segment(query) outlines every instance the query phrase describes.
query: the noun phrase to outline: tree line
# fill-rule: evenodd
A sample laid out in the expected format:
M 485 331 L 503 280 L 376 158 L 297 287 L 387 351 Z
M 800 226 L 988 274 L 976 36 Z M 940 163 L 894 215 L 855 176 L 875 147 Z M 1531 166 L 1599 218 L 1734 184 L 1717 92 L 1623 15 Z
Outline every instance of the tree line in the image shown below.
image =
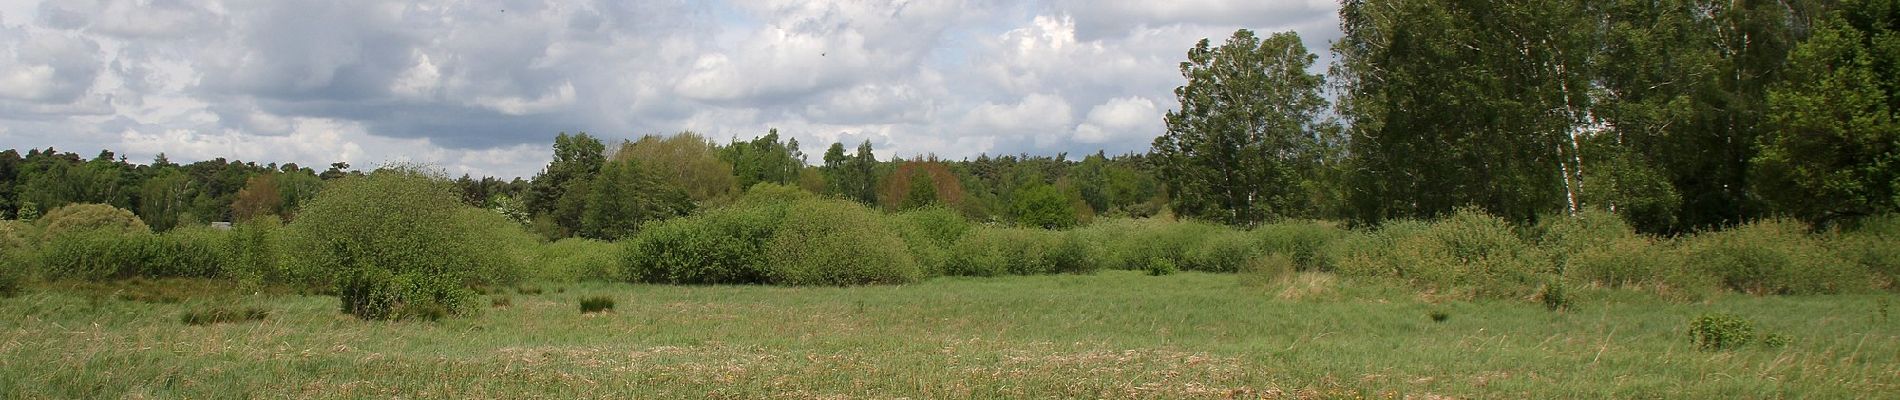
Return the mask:
M 1151 216 L 1165 208 L 1161 187 L 1141 154 L 1110 156 L 1100 152 L 1073 161 L 1066 156 L 982 155 L 970 160 L 945 160 L 932 155 L 879 158 L 868 140 L 847 153 L 844 143 L 831 143 L 817 163 L 810 162 L 795 139 L 784 139 L 774 129 L 759 137 L 721 144 L 689 131 L 667 136 L 650 135 L 613 144 L 586 133 L 556 135 L 551 161 L 532 179 L 463 176 L 451 181 L 465 204 L 496 211 L 550 239 L 573 237 L 613 240 L 632 236 L 642 223 L 690 214 L 700 208 L 721 206 L 737 199 L 744 189 L 763 182 L 786 185 L 891 211 L 943 206 L 976 221 L 1054 228 L 1075 226 L 1099 215 Z M 97 203 L 134 211 L 153 230 L 215 222 L 242 222 L 261 217 L 294 220 L 300 207 L 330 180 L 364 174 L 341 162 L 321 172 L 294 164 L 260 163 L 220 159 L 178 165 L 161 154 L 149 164 L 134 163 L 107 150 L 90 159 L 49 148 L 0 152 L 0 219 L 30 219 L 66 204 Z
M 642 224 L 725 204 L 756 183 L 776 183 L 894 211 L 930 206 L 948 207 L 973 220 L 1050 228 L 1073 227 L 1099 215 L 1141 217 L 1165 213 L 1247 227 L 1284 219 L 1330 219 L 1368 226 L 1395 219 L 1431 219 L 1471 207 L 1521 224 L 1592 208 L 1614 212 L 1645 233 L 1680 233 L 1733 226 L 1764 218 L 1791 216 L 1821 227 L 1896 211 L 1900 199 L 1900 96 L 1900 0 L 1709 1 L 1705 0 L 1347 0 L 1340 7 L 1342 37 L 1329 48 L 1337 60 L 1325 73 L 1312 72 L 1317 57 L 1292 31 L 1259 36 L 1242 29 L 1218 45 L 1204 39 L 1190 48 L 1179 69 L 1186 83 L 1174 91 L 1180 104 L 1165 114 L 1165 127 L 1146 154 L 1058 156 L 988 155 L 953 161 L 932 156 L 877 158 L 871 143 L 831 143 L 815 160 L 777 132 L 721 144 L 690 132 L 609 143 L 585 133 L 555 137 L 551 162 L 531 180 L 462 177 L 455 182 L 467 204 L 500 211 L 546 237 L 623 238 Z M 327 180 L 353 173 L 341 162 L 322 172 L 298 166 L 214 160 L 176 166 L 163 158 L 139 166 L 105 151 L 90 160 L 50 149 L 0 152 L 0 217 L 21 218 L 70 202 L 104 203 L 134 210 L 153 228 L 272 215 L 285 219 Z
M 1370 225 L 1392 219 L 1435 218 L 1469 206 L 1522 223 L 1592 207 L 1613 211 L 1648 233 L 1675 233 L 1726 227 L 1769 217 L 1795 217 L 1822 227 L 1895 211 L 1900 187 L 1900 49 L 1900 3 L 1892 0 L 1709 1 L 1705 0 L 1513 1 L 1461 0 L 1346 0 L 1339 9 L 1343 37 L 1330 48 L 1337 60 L 1324 75 L 1308 72 L 1315 58 L 1292 31 L 1261 38 L 1243 29 L 1217 47 L 1204 40 L 1191 50 L 1180 71 L 1188 83 L 1175 91 L 1181 106 L 1167 115 L 1167 132 L 1154 142 L 1153 157 L 1178 213 L 1246 225 L 1284 218 L 1330 218 Z

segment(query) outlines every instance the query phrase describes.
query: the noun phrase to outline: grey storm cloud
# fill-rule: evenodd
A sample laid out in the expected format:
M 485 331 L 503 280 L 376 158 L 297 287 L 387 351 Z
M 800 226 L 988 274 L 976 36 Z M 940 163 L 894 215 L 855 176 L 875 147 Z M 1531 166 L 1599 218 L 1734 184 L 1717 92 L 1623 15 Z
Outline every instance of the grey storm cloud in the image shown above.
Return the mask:
M 0 139 L 11 147 L 58 147 L 84 153 L 105 147 L 141 159 L 164 151 L 175 160 L 221 157 L 322 164 L 341 160 L 365 167 L 383 161 L 433 161 L 455 172 L 525 177 L 545 163 L 549 139 L 557 132 L 585 131 L 612 139 L 693 129 L 716 139 L 747 138 L 775 127 L 816 155 L 831 142 L 873 141 L 880 156 L 934 154 L 955 158 L 990 154 L 1142 151 L 1161 128 L 1160 117 L 1175 103 L 1170 90 L 1182 82 L 1174 68 L 1195 40 L 1224 37 L 1236 29 L 1299 30 L 1316 52 L 1338 35 L 1331 1 L 1051 1 L 1028 3 L 977 0 L 805 1 L 429 1 L 31 0 L 0 5 Z

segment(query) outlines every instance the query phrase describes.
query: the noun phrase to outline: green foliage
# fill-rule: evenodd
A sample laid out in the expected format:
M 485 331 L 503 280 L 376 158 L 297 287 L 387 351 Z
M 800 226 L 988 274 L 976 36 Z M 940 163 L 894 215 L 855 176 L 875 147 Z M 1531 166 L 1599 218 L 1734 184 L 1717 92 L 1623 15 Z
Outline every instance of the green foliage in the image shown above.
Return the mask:
M 1007 265 L 1010 261 L 1004 249 L 1010 245 L 1004 229 L 992 228 L 975 229 L 963 236 L 952 246 L 945 264 L 940 273 L 953 276 L 1000 276 L 1008 273 Z
M 1253 236 L 1244 231 L 1220 230 L 1201 237 L 1188 251 L 1184 258 L 1185 262 L 1181 265 L 1183 269 L 1210 272 L 1239 272 L 1252 261 L 1260 257 L 1262 248 Z
M 1539 299 L 1548 310 L 1557 311 L 1568 309 L 1572 307 L 1572 298 L 1564 280 L 1560 277 L 1554 277 L 1548 283 L 1544 285 L 1543 290 L 1538 294 Z
M 1761 344 L 1765 347 L 1779 349 L 1777 348 L 1782 348 L 1792 343 L 1792 339 L 1789 336 L 1778 333 L 1768 333 L 1762 337 Z
M 824 155 L 821 171 L 827 183 L 827 194 L 853 200 L 868 205 L 877 203 L 877 184 L 878 180 L 877 163 L 871 142 L 866 140 L 857 147 L 855 155 L 847 155 L 841 143 L 834 143 L 829 147 Z
M 925 270 L 933 274 L 943 273 L 951 256 L 952 248 L 963 237 L 974 229 L 970 223 L 955 211 L 939 206 L 929 206 L 900 213 L 892 216 L 892 222 L 913 256 Z
M 581 217 L 580 236 L 609 241 L 632 237 L 644 223 L 688 214 L 696 207 L 684 190 L 658 178 L 634 161 L 624 160 L 609 163 L 602 167 L 589 186 L 588 199 Z
M 1240 271 L 1242 282 L 1255 286 L 1267 286 L 1286 281 L 1296 273 L 1296 264 L 1291 257 L 1283 253 L 1272 253 L 1249 260 Z
M 120 233 L 107 230 L 97 230 L 69 233 L 43 247 L 39 262 L 46 277 L 54 279 L 79 279 L 96 281 L 139 277 L 146 278 L 186 277 L 197 278 L 223 277 L 229 263 L 229 239 L 227 233 L 203 227 L 174 230 L 161 235 L 146 233 Z
M 556 136 L 553 146 L 553 158 L 545 169 L 534 177 L 530 194 L 526 202 L 531 215 L 552 215 L 552 222 L 560 228 L 556 234 L 563 237 L 580 229 L 580 216 L 584 208 L 586 197 L 586 187 L 605 162 L 605 145 L 598 139 L 583 132 L 572 136 L 562 133 Z
M 61 240 L 67 235 L 80 232 L 101 231 L 123 234 L 151 233 L 151 231 L 140 218 L 130 211 L 104 204 L 72 204 L 50 211 L 36 221 L 39 226 L 39 234 L 43 241 L 49 242 Z
M 624 271 L 620 266 L 620 247 L 614 243 L 582 238 L 569 238 L 534 247 L 537 251 L 529 265 L 527 281 L 562 282 L 589 281 L 625 281 Z
M 1864 268 L 1882 277 L 1889 289 L 1900 289 L 1900 214 L 1887 214 L 1860 220 L 1849 230 L 1840 235 L 1833 237 L 1829 244 L 1837 251 L 1841 258 L 1860 264 Z
M 1018 225 L 1048 229 L 1064 229 L 1077 225 L 1076 211 L 1070 200 L 1057 187 L 1037 182 L 1025 188 L 1017 190 L 1011 209 Z
M 1229 229 L 1221 226 L 1195 221 L 1172 222 L 1155 219 L 1115 219 L 1096 223 L 1077 230 L 1074 234 L 1100 246 L 1094 258 L 1106 268 L 1137 270 L 1148 269 L 1154 260 L 1165 260 L 1176 267 L 1197 265 L 1189 255 L 1196 252 L 1206 238 Z
M 37 230 L 31 223 L 13 220 L 0 220 L 0 295 L 9 296 L 18 292 L 29 278 L 32 271 L 37 268 L 38 258 L 35 243 Z
M 1043 254 L 1050 273 L 1069 273 L 1082 274 L 1093 273 L 1102 267 L 1094 256 L 1097 252 L 1095 244 L 1087 241 L 1079 235 L 1071 233 L 1045 232 L 1045 236 L 1053 236 L 1051 247 Z
M 1319 166 L 1323 134 L 1333 132 L 1321 115 L 1327 102 L 1320 94 L 1322 77 L 1306 72 L 1318 57 L 1307 51 L 1296 32 L 1282 32 L 1263 39 L 1244 29 L 1235 32 L 1224 44 L 1213 48 L 1205 38 L 1188 52 L 1188 60 L 1179 66 L 1188 83 L 1175 91 L 1181 106 L 1166 115 L 1167 132 L 1152 143 L 1160 178 L 1168 184 L 1172 208 L 1181 215 L 1238 225 L 1250 225 L 1279 218 L 1309 214 L 1311 196 L 1301 180 Z
M 1893 83 L 1900 80 L 1900 27 L 1892 22 L 1900 18 L 1900 5 L 1891 0 L 1849 0 L 1817 23 L 1811 37 L 1797 45 L 1787 56 L 1787 79 L 1769 90 L 1767 97 L 1769 126 L 1761 138 L 1761 150 L 1752 160 L 1752 172 L 1758 177 L 1760 192 L 1781 210 L 1809 222 L 1825 225 L 1838 219 L 1849 219 L 1900 211 L 1900 86 Z
M 615 301 L 612 297 L 602 296 L 592 296 L 580 300 L 579 305 L 582 314 L 612 311 L 615 306 Z
M 1628 147 L 1615 141 L 1616 135 L 1598 134 L 1584 138 L 1580 149 L 1584 162 L 1583 167 L 1589 175 L 1589 180 L 1579 194 L 1579 201 L 1591 208 L 1613 209 L 1633 226 L 1644 232 L 1665 232 L 1677 227 L 1677 212 L 1682 202 L 1681 196 L 1663 173 Z
M 736 206 L 709 210 L 701 214 L 650 224 L 625 244 L 622 258 L 626 271 L 626 278 L 634 282 L 686 284 L 768 284 L 766 253 L 767 247 L 785 217 L 786 206 L 779 205 Z
M 1753 223 L 1725 231 L 1701 234 L 1685 239 L 1682 245 L 1687 255 L 1683 260 L 1689 267 L 1718 278 L 1725 287 L 1740 292 L 1759 295 L 1843 293 L 1866 289 L 1870 284 L 1869 276 L 1862 266 L 1840 258 L 1826 247 L 1820 239 L 1808 233 L 1806 226 L 1798 222 L 1785 220 L 1769 220 Z
M 48 279 L 71 279 L 102 280 L 128 278 L 140 275 L 148 259 L 149 251 L 157 240 L 153 234 L 141 232 L 133 233 L 114 232 L 107 230 L 90 230 L 63 234 L 41 247 L 39 253 L 42 272 Z
M 1341 90 L 1338 111 L 1349 123 L 1352 174 L 1345 183 L 1352 220 L 1374 224 L 1391 218 L 1434 218 L 1471 205 L 1514 221 L 1530 221 L 1539 213 L 1561 208 L 1576 173 L 1574 133 L 1581 129 L 1590 115 L 1593 25 L 1601 18 L 1582 2 L 1567 0 L 1539 0 L 1470 3 L 1445 0 L 1363 0 L 1342 2 L 1339 17 L 1343 37 L 1334 43 L 1333 83 Z
M 1706 314 L 1692 320 L 1689 327 L 1689 334 L 1692 343 L 1704 350 L 1715 351 L 1739 348 L 1746 345 L 1754 340 L 1755 332 L 1754 323 L 1740 316 L 1732 314 Z
M 1174 274 L 1180 270 L 1171 260 L 1161 258 L 1155 258 L 1147 262 L 1145 270 L 1149 276 L 1162 276 Z
M 1333 260 L 1328 256 L 1327 247 L 1333 243 L 1344 239 L 1350 232 L 1336 227 L 1315 222 L 1290 221 L 1259 226 L 1252 230 L 1265 252 L 1287 256 L 1296 271 L 1331 271 Z
M 230 232 L 206 227 L 187 227 L 172 230 L 156 236 L 146 245 L 144 265 L 139 268 L 137 275 L 149 278 L 178 277 L 210 278 L 227 276 L 232 266 L 232 236 Z
M 633 160 L 665 182 L 683 189 L 692 200 L 698 202 L 722 202 L 738 195 L 745 186 L 739 186 L 735 177 L 733 165 L 721 159 L 717 147 L 704 137 L 692 132 L 681 132 L 664 138 L 652 135 L 643 136 L 637 141 L 621 146 L 620 151 L 614 156 L 616 160 Z
M 836 200 L 799 201 L 789 205 L 784 222 L 766 248 L 766 255 L 770 263 L 770 278 L 775 283 L 797 285 L 897 284 L 914 282 L 923 278 L 924 271 L 906 249 L 905 242 L 894 232 L 886 228 L 881 215 L 859 204 Z
M 731 164 L 732 172 L 737 179 L 738 187 L 750 187 L 756 184 L 767 182 L 785 185 L 795 184 L 800 171 L 804 165 L 804 154 L 799 150 L 796 138 L 780 143 L 777 129 L 770 129 L 766 135 L 755 138 L 748 142 L 735 141 L 720 152 L 720 158 Z
M 226 275 L 251 284 L 272 283 L 293 283 L 293 274 L 287 267 L 284 241 L 286 237 L 282 223 L 274 218 L 260 218 L 235 225 L 229 233 L 229 242 L 227 246 L 230 256 Z
M 516 227 L 500 215 L 470 208 L 458 200 L 447 180 L 439 175 L 412 168 L 382 168 L 368 175 L 335 180 L 310 202 L 290 228 L 289 249 L 299 280 L 336 287 L 345 313 L 372 320 L 435 316 L 441 313 L 459 314 L 469 311 L 473 295 L 467 286 L 509 284 L 519 277 L 520 261 L 507 249 L 495 244 L 511 241 L 497 227 Z
M 1338 271 L 1349 276 L 1397 278 L 1425 290 L 1443 293 L 1464 293 L 1493 298 L 1516 298 L 1531 295 L 1544 281 L 1543 274 L 1555 272 L 1548 261 L 1532 246 L 1519 238 L 1510 224 L 1499 218 L 1467 208 L 1436 222 L 1395 221 L 1387 223 L 1376 231 L 1347 240 L 1340 249 Z

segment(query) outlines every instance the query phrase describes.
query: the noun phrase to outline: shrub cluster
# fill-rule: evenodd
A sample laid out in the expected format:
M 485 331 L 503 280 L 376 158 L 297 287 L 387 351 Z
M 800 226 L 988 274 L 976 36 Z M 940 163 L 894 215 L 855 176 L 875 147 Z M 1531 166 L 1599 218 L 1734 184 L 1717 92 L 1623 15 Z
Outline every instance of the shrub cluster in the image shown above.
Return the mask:
M 1753 322 L 1733 314 L 1707 314 L 1694 319 L 1690 322 L 1689 331 L 1691 342 L 1703 350 L 1724 350 L 1738 348 L 1745 345 L 1754 340 L 1755 330 Z
M 1486 297 L 1523 297 L 1532 294 L 1547 281 L 1542 276 L 1555 269 L 1539 255 L 1534 247 L 1520 238 L 1509 223 L 1499 218 L 1471 210 L 1462 210 L 1439 221 L 1430 223 L 1407 221 L 1390 223 L 1375 231 L 1348 238 L 1337 254 L 1337 268 L 1340 273 L 1350 276 L 1394 278 L 1424 290 L 1442 293 L 1463 293 Z
M 473 285 L 510 285 L 520 278 L 522 251 L 535 242 L 530 235 L 500 214 L 478 210 L 462 205 L 444 177 L 418 168 L 383 168 L 365 176 L 348 177 L 331 182 L 320 194 L 305 204 L 296 221 L 291 224 L 286 244 L 292 255 L 292 279 L 335 289 L 345 313 L 371 320 L 412 318 L 437 319 L 444 315 L 465 313 L 474 309 Z
M 762 184 L 755 187 L 736 204 L 697 215 L 651 224 L 625 244 L 623 261 L 628 279 L 636 282 L 702 284 L 756 284 L 839 285 L 909 283 L 923 278 L 925 271 L 908 249 L 912 246 L 888 225 L 883 214 L 849 201 L 820 199 L 806 195 L 791 195 L 771 184 Z

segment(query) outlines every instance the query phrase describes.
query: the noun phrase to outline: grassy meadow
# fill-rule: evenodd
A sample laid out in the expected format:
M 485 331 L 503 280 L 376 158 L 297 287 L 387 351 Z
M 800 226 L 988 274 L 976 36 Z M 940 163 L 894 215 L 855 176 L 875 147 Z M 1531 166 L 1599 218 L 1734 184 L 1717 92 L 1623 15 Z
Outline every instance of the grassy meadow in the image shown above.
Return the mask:
M 0 397 L 9 398 L 1051 398 L 1556 398 L 1659 397 L 1667 398 L 1886 397 L 1900 392 L 1900 324 L 1891 317 L 1892 293 L 1762 297 L 1724 293 L 1696 302 L 1671 301 L 1639 290 L 1582 291 L 1578 305 L 1558 313 L 1526 301 L 1440 298 L 1388 284 L 1308 271 L 1266 283 L 1243 275 L 1193 272 L 1154 276 L 1131 270 L 1092 273 L 988 278 L 945 277 L 907 285 L 840 287 L 709 286 L 579 283 L 490 291 L 485 308 L 466 317 L 429 321 L 363 321 L 338 312 L 335 297 L 256 292 L 233 285 L 192 281 L 137 281 L 45 288 L 0 301 Z M 1753 321 L 1758 334 L 1778 334 L 1790 340 L 1778 347 L 1754 344 L 1723 351 L 1700 350 L 1689 338 L 1689 320 L 1709 313 L 1732 313 Z M 183 315 L 217 307 L 264 311 L 264 319 L 188 326 Z M 197 286 L 177 297 L 141 298 L 139 285 Z M 579 299 L 601 295 L 615 300 L 612 311 L 582 314 Z

